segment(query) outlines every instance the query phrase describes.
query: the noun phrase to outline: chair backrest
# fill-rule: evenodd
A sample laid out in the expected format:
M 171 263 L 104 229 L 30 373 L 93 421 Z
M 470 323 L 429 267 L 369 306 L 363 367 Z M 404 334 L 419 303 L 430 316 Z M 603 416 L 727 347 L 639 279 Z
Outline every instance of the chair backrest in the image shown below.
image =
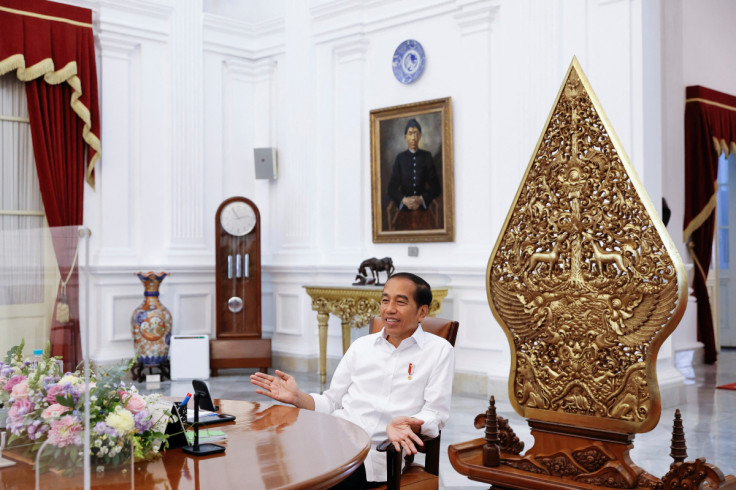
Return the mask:
M 427 316 L 421 323 L 423 330 L 441 337 L 447 340 L 454 347 L 455 342 L 459 326 L 459 322 L 440 318 Z M 374 316 L 369 323 L 369 332 L 374 333 L 379 332 L 383 327 L 383 326 L 380 316 Z

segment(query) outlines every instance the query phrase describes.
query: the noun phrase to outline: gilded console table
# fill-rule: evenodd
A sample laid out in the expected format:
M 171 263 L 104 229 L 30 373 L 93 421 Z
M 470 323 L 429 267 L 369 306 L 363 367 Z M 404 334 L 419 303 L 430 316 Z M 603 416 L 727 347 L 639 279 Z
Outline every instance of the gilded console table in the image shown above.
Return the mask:
M 320 381 L 323 386 L 326 382 L 326 355 L 327 333 L 329 313 L 341 318 L 342 328 L 343 354 L 349 348 L 351 336 L 350 331 L 351 327 L 359 328 L 368 325 L 370 318 L 378 314 L 383 286 L 317 286 L 305 285 L 306 292 L 312 299 L 312 309 L 317 311 L 319 334 L 320 364 Z M 433 299 L 428 315 L 433 316 L 441 311 L 441 305 L 448 292 L 448 288 L 432 288 Z

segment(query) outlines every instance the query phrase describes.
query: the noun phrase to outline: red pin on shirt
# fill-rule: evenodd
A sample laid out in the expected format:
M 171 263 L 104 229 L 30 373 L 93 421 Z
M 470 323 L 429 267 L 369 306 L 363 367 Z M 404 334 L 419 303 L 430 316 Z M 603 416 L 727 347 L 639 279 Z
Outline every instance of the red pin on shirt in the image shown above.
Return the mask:
M 414 374 L 415 368 L 415 364 L 411 363 L 409 363 L 408 370 L 408 380 L 412 380 L 412 375 Z

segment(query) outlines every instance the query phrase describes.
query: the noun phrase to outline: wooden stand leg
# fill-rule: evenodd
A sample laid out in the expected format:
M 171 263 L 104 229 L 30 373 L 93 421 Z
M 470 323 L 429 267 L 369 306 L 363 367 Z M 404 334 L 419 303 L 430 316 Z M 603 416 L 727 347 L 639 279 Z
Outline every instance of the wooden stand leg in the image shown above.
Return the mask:
M 326 385 L 326 357 L 327 337 L 327 333 L 329 314 L 325 312 L 318 312 L 317 316 L 318 320 L 319 341 L 320 369 L 320 381 L 321 385 Z

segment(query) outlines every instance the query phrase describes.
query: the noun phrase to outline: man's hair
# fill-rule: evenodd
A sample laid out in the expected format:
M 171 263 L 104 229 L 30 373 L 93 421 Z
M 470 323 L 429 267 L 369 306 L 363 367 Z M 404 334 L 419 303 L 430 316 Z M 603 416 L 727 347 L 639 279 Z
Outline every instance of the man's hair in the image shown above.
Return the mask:
M 406 272 L 398 272 L 390 276 L 389 279 L 400 278 L 406 278 L 413 282 L 416 286 L 414 294 L 414 299 L 418 306 L 426 305 L 431 307 L 432 295 L 431 286 L 422 278 L 414 274 Z
M 409 129 L 413 127 L 417 128 L 418 131 L 421 135 L 422 131 L 421 126 L 415 118 L 411 118 L 407 123 L 405 129 L 405 135 L 407 134 Z M 417 277 L 419 276 L 414 276 Z

